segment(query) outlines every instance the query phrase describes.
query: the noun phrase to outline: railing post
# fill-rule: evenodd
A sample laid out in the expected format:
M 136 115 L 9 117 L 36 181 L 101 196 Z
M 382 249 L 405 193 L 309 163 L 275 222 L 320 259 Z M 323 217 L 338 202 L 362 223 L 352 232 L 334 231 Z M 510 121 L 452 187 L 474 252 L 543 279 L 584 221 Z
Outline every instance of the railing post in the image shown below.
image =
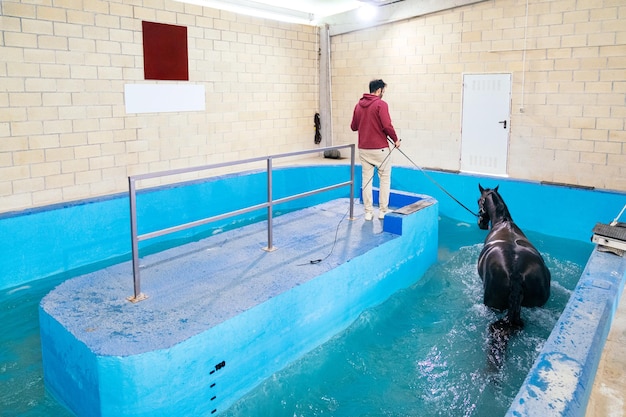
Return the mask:
M 350 206 L 349 219 L 354 221 L 354 205 L 355 183 L 355 146 L 353 143 L 351 146 L 351 158 L 350 179 L 351 183 L 350 190 Z
M 272 181 L 272 158 L 268 156 L 267 161 L 267 200 L 268 204 L 267 211 L 268 233 L 268 242 L 267 247 L 263 250 L 271 252 L 277 249 L 273 245 L 273 197 L 272 190 L 273 186 Z
M 128 176 L 129 182 L 129 196 L 130 210 L 131 242 L 132 262 L 133 272 L 134 296 L 126 298 L 128 301 L 137 302 L 145 299 L 148 297 L 141 293 L 140 284 L 139 254 L 138 247 L 138 231 L 137 224 L 136 201 L 136 187 L 134 178 Z

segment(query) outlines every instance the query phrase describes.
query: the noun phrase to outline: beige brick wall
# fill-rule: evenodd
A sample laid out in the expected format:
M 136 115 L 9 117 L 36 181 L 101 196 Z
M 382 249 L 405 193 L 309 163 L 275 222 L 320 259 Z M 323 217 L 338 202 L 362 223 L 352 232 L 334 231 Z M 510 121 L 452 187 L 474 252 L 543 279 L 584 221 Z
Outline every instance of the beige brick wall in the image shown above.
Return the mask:
M 0 5 L 0 213 L 126 191 L 128 175 L 314 148 L 313 114 L 318 111 L 317 28 L 258 19 L 167 0 L 55 1 L 1 0 Z M 206 90 L 206 111 L 153 114 L 125 114 L 124 83 L 143 83 L 141 20 L 188 26 L 190 83 L 203 84 Z
M 57 1 L 1 0 L 0 5 L 0 213 L 126 191 L 128 175 L 313 148 L 313 115 L 318 109 L 318 30 L 312 27 L 274 22 L 166 0 Z M 389 84 L 386 96 L 406 153 L 420 166 L 458 170 L 459 166 L 462 81 L 463 73 L 510 72 L 513 80 L 509 173 L 511 177 L 560 182 L 626 191 L 626 24 L 626 0 L 578 1 L 529 0 L 528 20 L 525 0 L 494 0 L 332 38 L 333 144 L 354 143 L 357 136 L 348 127 L 354 105 L 372 77 L 383 77 Z M 155 114 L 125 114 L 123 84 L 143 82 L 141 20 L 188 26 L 190 82 L 205 85 L 207 111 Z M 401 155 L 395 155 L 395 163 L 410 165 Z M 527 43 L 523 39 L 527 19 Z
M 389 85 L 385 97 L 389 104 L 395 126 L 403 140 L 403 151 L 419 166 L 456 170 L 460 169 L 462 78 L 464 73 L 488 73 L 503 72 L 512 74 L 512 106 L 508 172 L 511 177 L 573 184 L 626 191 L 626 0 L 583 1 L 569 0 L 528 0 L 528 19 L 525 0 L 498 0 L 489 1 L 379 27 L 332 37 L 333 128 L 335 144 L 354 143 L 357 137 L 349 128 L 353 107 L 372 78 L 382 77 Z M 412 165 L 403 156 L 394 155 L 395 164 Z M 524 36 L 527 21 L 526 61 L 524 66 Z

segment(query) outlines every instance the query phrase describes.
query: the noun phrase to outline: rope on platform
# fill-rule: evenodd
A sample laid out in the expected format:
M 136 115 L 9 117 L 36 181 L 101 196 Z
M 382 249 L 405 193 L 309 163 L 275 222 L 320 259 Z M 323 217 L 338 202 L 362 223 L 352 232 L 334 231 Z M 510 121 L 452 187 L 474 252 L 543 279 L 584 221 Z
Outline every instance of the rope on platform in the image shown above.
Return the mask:
M 313 264 L 317 264 L 325 260 L 330 257 L 333 252 L 337 242 L 339 228 L 341 224 L 346 217 L 349 212 L 349 207 L 348 209 L 339 222 L 336 228 L 334 241 L 330 251 L 325 257 L 313 260 L 311 260 L 307 263 L 299 264 L 296 266 L 301 266 Z M 382 166 L 391 155 L 394 149 L 396 149 L 395 144 L 391 150 L 383 160 L 381 164 Z M 364 188 L 373 180 L 374 176 L 373 174 L 372 177 L 361 187 Z
M 325 257 L 313 260 L 311 260 L 307 263 L 299 264 L 296 266 L 301 266 L 320 263 L 328 258 L 333 252 L 337 242 L 339 228 L 341 224 L 346 217 L 349 212 L 349 208 L 339 222 L 336 228 L 334 241 L 330 251 Z

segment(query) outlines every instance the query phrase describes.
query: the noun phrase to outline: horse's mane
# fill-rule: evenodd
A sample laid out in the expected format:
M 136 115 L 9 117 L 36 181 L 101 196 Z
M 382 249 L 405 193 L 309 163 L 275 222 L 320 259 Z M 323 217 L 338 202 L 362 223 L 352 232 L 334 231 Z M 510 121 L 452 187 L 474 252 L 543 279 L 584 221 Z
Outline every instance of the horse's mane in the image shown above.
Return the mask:
M 496 215 L 504 220 L 513 221 L 507 205 L 497 189 L 491 189 L 489 194 L 492 196 L 492 202 L 496 210 Z M 494 201 L 496 196 L 499 201 L 498 202 Z

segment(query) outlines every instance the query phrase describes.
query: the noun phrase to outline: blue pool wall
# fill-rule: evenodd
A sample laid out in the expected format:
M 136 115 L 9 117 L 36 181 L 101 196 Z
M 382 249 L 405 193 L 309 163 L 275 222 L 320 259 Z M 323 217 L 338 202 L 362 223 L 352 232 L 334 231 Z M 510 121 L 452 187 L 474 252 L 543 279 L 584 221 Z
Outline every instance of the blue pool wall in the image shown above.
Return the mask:
M 44 372 L 47 389 L 79 416 L 121 417 L 130 416 L 217 415 L 262 381 L 346 328 L 365 310 L 381 303 L 394 293 L 415 283 L 437 259 L 438 245 L 438 209 L 436 201 L 429 199 L 432 204 L 409 215 L 389 214 L 389 218 L 401 223 L 401 235 L 393 236 L 366 252 L 350 259 L 314 278 L 192 337 L 184 339 L 170 347 L 126 356 L 103 355 L 94 353 L 45 311 L 40 309 Z M 418 201 L 425 196 L 413 196 L 410 202 Z
M 591 255 L 580 279 L 566 306 L 549 337 L 543 347 L 505 417 L 559 416 L 566 417 L 584 417 L 603 348 L 619 303 L 626 279 L 626 257 L 600 251 L 596 248 Z
M 0 288 L 9 288 L 47 277 L 72 276 L 85 271 L 97 269 L 129 258 L 128 197 L 124 194 L 102 198 L 0 215 L 0 243 L 3 248 L 3 261 L 0 265 Z M 486 187 L 498 186 L 516 221 L 522 228 L 560 237 L 588 242 L 595 222 L 609 223 L 626 203 L 626 193 L 607 190 L 592 190 L 520 180 L 395 167 L 392 180 L 392 189 L 430 195 L 439 200 L 439 213 L 473 224 L 475 218 L 442 191 L 437 183 L 471 209 L 475 211 L 479 183 Z M 543 393 L 551 392 L 563 398 L 564 389 L 554 390 L 555 386 L 543 379 L 552 362 L 544 360 L 549 351 L 555 355 L 568 344 L 583 346 L 576 352 L 579 371 L 573 371 L 575 384 L 570 381 L 566 404 L 557 404 L 566 416 L 582 416 L 604 344 L 624 283 L 621 263 L 610 257 L 606 268 L 595 268 L 595 256 L 608 256 L 594 252 L 577 288 L 527 379 L 510 411 L 510 415 L 530 415 L 522 407 L 529 401 L 527 396 L 544 399 L 542 406 L 554 411 L 553 399 L 548 395 L 537 395 L 537 388 Z M 139 198 L 140 230 L 149 231 L 164 218 L 176 220 L 182 216 L 181 203 L 190 202 L 201 213 L 211 213 L 218 205 L 209 198 L 223 199 L 224 193 L 233 192 L 232 184 L 263 201 L 266 192 L 265 173 L 252 172 L 245 175 L 222 176 L 208 181 L 189 184 L 195 191 L 178 190 L 181 197 L 159 202 L 159 193 L 166 192 L 167 187 L 144 191 Z M 283 183 L 296 190 L 304 191 L 302 187 L 315 188 L 349 178 L 349 166 L 305 166 L 280 169 L 275 172 L 275 183 Z M 591 316 L 580 316 L 578 310 L 598 303 L 589 291 L 603 291 L 603 306 Z M 319 196 L 320 201 L 347 196 L 348 191 L 339 189 Z M 233 222 L 229 219 L 206 228 L 205 234 L 216 233 Z M 299 204 L 317 204 L 314 198 L 279 208 L 286 211 L 298 209 Z M 593 342 L 580 343 L 591 336 Z M 180 234 L 181 242 L 189 237 Z M 357 170 L 357 185 L 361 181 Z M 258 213 L 258 218 L 263 218 L 264 213 Z M 234 219 L 243 222 L 249 219 Z M 189 218 L 199 215 L 191 213 Z
M 130 259 L 130 221 L 128 192 L 105 197 L 4 214 L 0 214 L 0 245 L 3 249 L 0 265 L 0 289 L 15 287 L 39 279 L 50 277 L 60 278 L 74 276 Z M 235 210 L 267 201 L 267 174 L 262 170 L 239 175 L 235 174 L 186 183 L 176 187 L 168 186 L 140 190 L 137 196 L 138 230 L 140 234 Z M 274 198 L 277 199 L 350 180 L 349 166 L 330 166 L 320 170 L 316 167 L 273 170 Z M 267 210 L 263 209 L 247 214 L 221 220 L 203 226 L 140 242 L 141 255 L 186 241 L 199 234 L 208 235 L 249 222 L 266 218 Z M 338 198 L 349 196 L 349 187 L 345 187 L 277 205 L 274 212 L 295 210 Z
M 73 276 L 130 259 L 129 201 L 126 193 L 106 197 L 16 212 L 0 214 L 0 246 L 3 250 L 0 266 L 0 289 L 15 287 L 37 279 Z M 516 222 L 524 229 L 564 238 L 589 241 L 595 222 L 609 223 L 619 212 L 626 202 L 626 193 L 542 184 L 536 182 L 397 167 L 393 168 L 392 189 L 413 193 L 431 195 L 440 202 L 440 214 L 475 224 L 476 218 L 441 190 L 440 185 L 475 213 L 479 183 L 486 187 L 500 186 L 500 191 L 508 205 Z M 266 202 L 267 178 L 265 172 L 228 175 L 190 183 L 171 192 L 172 186 L 145 190 L 138 195 L 139 234 L 163 227 L 240 208 L 244 198 L 224 198 L 235 190 L 245 190 L 245 203 Z M 273 175 L 275 198 L 326 186 L 351 179 L 348 165 L 318 165 L 276 169 Z M 140 243 L 142 254 L 168 244 L 182 243 L 196 233 L 212 234 L 251 220 L 265 218 L 266 210 L 223 220 L 204 226 Z M 276 210 L 288 211 L 350 195 L 347 187 L 279 205 Z M 357 166 L 355 179 L 359 196 L 360 170 Z
M 609 223 L 615 218 L 626 203 L 626 192 L 590 189 L 506 178 L 436 171 L 424 171 L 412 168 L 394 167 L 392 182 L 392 188 L 410 192 L 418 192 L 432 196 L 440 202 L 440 211 L 443 215 L 476 224 L 476 218 L 444 192 L 439 185 L 475 213 L 477 209 L 477 201 L 479 196 L 478 183 L 487 188 L 499 187 L 499 191 L 508 206 L 515 221 L 523 230 L 530 230 L 557 237 L 589 242 L 594 225 L 598 222 Z

